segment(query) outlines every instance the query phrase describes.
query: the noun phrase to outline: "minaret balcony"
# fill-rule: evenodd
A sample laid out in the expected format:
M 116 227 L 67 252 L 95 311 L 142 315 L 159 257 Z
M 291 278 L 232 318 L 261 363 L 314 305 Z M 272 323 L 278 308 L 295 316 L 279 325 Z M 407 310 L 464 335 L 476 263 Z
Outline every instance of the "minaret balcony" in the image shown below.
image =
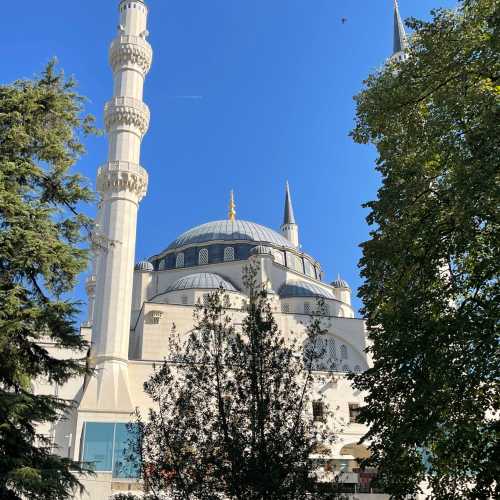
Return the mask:
M 102 166 L 98 169 L 97 182 L 97 191 L 104 197 L 107 195 L 119 195 L 124 196 L 135 202 L 140 202 L 146 194 L 148 185 L 148 175 L 146 170 L 141 166 L 131 162 L 123 161 L 111 161 Z
M 91 275 L 87 278 L 85 286 L 88 297 L 89 296 L 93 297 L 95 293 L 96 283 L 97 280 L 95 275 Z
M 151 46 L 143 36 L 123 35 L 117 38 L 112 42 L 109 53 L 109 61 L 114 74 L 121 70 L 129 69 L 139 71 L 143 77 L 148 73 L 151 67 L 153 56 L 153 51 Z
M 148 106 L 143 102 L 137 99 L 130 97 L 115 97 L 105 105 L 105 123 L 106 129 L 109 133 L 113 131 L 125 129 L 143 137 L 149 128 L 150 114 Z

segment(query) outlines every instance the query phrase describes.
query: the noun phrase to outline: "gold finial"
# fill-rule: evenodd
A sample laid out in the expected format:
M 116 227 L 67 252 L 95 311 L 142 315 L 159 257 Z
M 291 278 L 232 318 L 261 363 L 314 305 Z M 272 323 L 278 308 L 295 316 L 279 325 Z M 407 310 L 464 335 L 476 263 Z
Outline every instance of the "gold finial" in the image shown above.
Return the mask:
M 236 211 L 235 209 L 236 207 L 234 199 L 234 192 L 235 191 L 231 190 L 230 195 L 229 214 L 229 220 L 231 221 L 235 221 L 236 217 Z

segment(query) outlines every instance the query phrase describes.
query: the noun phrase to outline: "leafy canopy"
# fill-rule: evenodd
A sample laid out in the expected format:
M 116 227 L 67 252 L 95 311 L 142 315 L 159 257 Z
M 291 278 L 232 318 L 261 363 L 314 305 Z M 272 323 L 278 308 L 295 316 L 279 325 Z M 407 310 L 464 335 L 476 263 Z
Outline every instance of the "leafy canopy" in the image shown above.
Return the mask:
M 77 212 L 78 204 L 92 200 L 92 193 L 79 175 L 70 173 L 71 168 L 84 151 L 79 135 L 93 131 L 91 116 L 82 117 L 83 99 L 74 91 L 75 83 L 56 71 L 52 61 L 40 77 L 0 86 L 0 498 L 5 499 L 55 499 L 68 498 L 78 481 L 70 470 L 80 471 L 80 467 L 70 460 L 56 456 L 49 439 L 37 430 L 38 426 L 48 427 L 60 418 L 70 403 L 53 396 L 33 394 L 33 381 L 40 378 L 53 385 L 64 384 L 70 377 L 82 373 L 85 368 L 75 355 L 68 359 L 53 356 L 47 344 L 79 353 L 86 348 L 75 324 L 77 305 L 63 297 L 73 288 L 77 275 L 86 268 L 87 252 L 81 247 L 89 220 Z
M 498 262 L 499 256 L 500 66 L 500 3 L 496 0 L 471 0 L 461 2 L 457 11 L 435 10 L 429 22 L 411 20 L 408 24 L 414 31 L 407 61 L 388 64 L 365 82 L 365 88 L 357 97 L 357 123 L 352 135 L 358 143 L 373 143 L 378 150 L 377 168 L 383 181 L 376 200 L 365 205 L 371 210 L 367 220 L 372 227 L 371 239 L 362 245 L 363 255 L 360 265 L 365 282 L 361 289 L 372 345 L 374 367 L 355 378 L 356 387 L 369 392 L 361 418 L 371 426 L 367 437 L 373 453 L 370 463 L 378 467 L 386 490 L 396 498 L 414 497 L 422 480 L 427 480 L 433 491 L 433 499 L 484 498 L 500 496 L 500 420 L 500 368 L 498 324 L 499 308 Z

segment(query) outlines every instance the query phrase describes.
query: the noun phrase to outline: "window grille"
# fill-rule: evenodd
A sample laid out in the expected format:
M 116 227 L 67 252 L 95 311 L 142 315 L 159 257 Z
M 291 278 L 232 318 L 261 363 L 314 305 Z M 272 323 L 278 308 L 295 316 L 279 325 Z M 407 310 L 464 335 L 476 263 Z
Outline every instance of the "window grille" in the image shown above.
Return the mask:
M 358 365 L 357 364 L 354 368 L 354 372 L 357 373 L 361 373 L 362 371 L 361 367 Z
M 235 252 L 234 247 L 226 247 L 224 250 L 224 260 L 225 262 L 234 261 L 235 259 Z
M 184 294 L 181 298 L 181 304 L 183 305 L 187 305 L 188 303 L 188 297 L 185 295 Z
M 325 406 L 323 402 L 321 401 L 315 401 L 312 403 L 313 415 L 313 421 L 316 422 L 324 422 L 325 420 Z
M 178 253 L 176 257 L 176 268 L 179 268 L 184 267 L 184 253 Z
M 341 359 L 348 359 L 348 352 L 347 347 L 346 345 L 342 345 L 340 350 L 341 352 Z
M 360 412 L 360 405 L 356 403 L 349 403 L 349 418 L 351 423 L 355 423 L 359 420 L 358 419 Z
M 284 313 L 290 313 L 290 304 L 282 304 L 281 307 L 281 312 Z
M 306 314 L 310 314 L 311 312 L 311 304 L 307 302 L 305 303 L 304 304 L 304 313 Z
M 327 340 L 328 351 L 327 351 L 330 358 L 336 358 L 336 351 L 335 340 L 330 338 L 330 339 Z
M 343 365 L 342 370 L 342 371 L 348 373 L 346 372 L 350 372 L 350 367 L 347 365 Z
M 208 263 L 208 249 L 202 249 L 199 251 L 198 264 L 201 265 L 207 265 Z
M 151 316 L 152 320 L 152 324 L 154 324 L 158 325 L 160 322 L 161 318 L 163 314 L 161 311 L 152 311 Z
M 209 294 L 203 294 L 203 299 L 202 301 L 204 306 L 208 306 L 209 302 Z

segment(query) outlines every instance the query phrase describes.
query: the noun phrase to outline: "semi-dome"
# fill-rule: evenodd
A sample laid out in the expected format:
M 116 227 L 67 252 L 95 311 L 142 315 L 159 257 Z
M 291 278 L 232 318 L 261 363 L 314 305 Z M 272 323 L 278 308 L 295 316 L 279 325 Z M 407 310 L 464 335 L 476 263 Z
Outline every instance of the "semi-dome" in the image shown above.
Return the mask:
M 292 243 L 286 238 L 277 232 L 264 226 L 252 222 L 241 220 L 221 220 L 207 223 L 193 228 L 182 234 L 173 242 L 169 246 L 166 250 L 168 251 L 194 244 L 201 244 L 216 241 L 248 241 L 258 243 L 266 243 L 281 247 L 294 248 Z
M 193 289 L 211 289 L 213 290 L 221 288 L 228 291 L 237 292 L 237 289 L 229 282 L 217 274 L 209 273 L 196 273 L 181 278 L 176 281 L 166 289 L 165 293 L 175 291 Z
M 151 262 L 147 261 L 141 261 L 136 264 L 134 269 L 137 271 L 150 272 L 152 272 L 154 269 L 153 265 Z
M 311 297 L 320 297 L 328 299 L 335 299 L 335 298 L 332 292 L 328 290 L 326 290 L 315 284 L 302 281 L 294 280 L 282 285 L 278 293 L 281 298 Z

